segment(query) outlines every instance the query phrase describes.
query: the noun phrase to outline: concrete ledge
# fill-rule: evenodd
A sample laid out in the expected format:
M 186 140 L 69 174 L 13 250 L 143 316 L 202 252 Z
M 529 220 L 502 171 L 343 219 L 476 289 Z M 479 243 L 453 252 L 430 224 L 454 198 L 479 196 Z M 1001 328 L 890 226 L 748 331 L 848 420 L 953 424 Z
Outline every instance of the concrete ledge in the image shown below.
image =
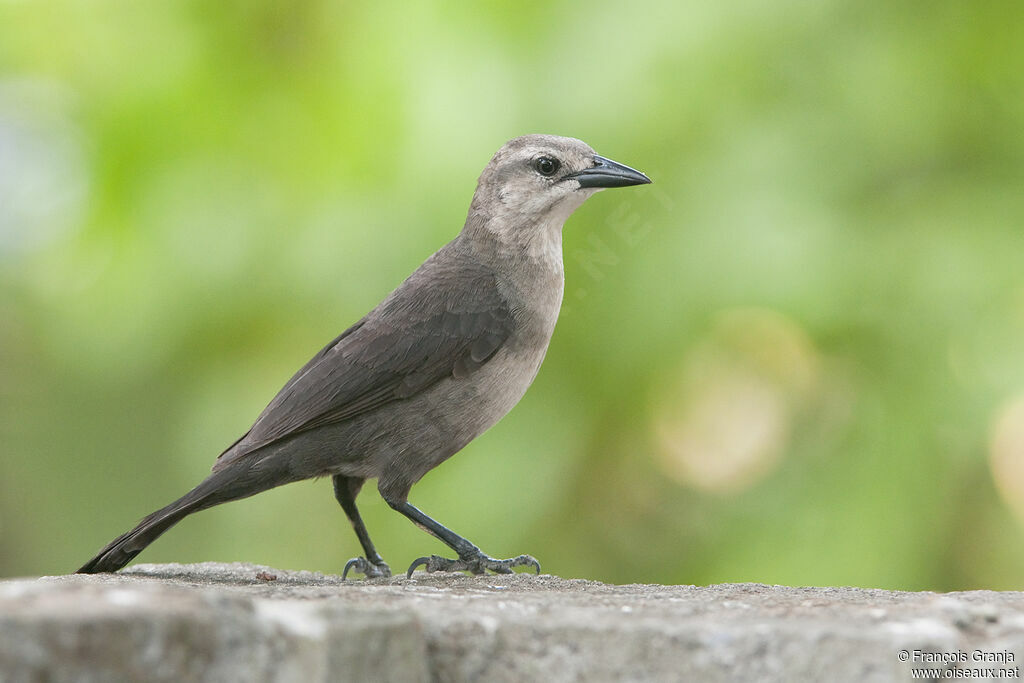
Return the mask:
M 424 681 L 521 680 L 868 681 L 912 680 L 911 668 L 937 668 L 939 678 L 1019 677 L 1024 648 L 1024 593 L 907 593 L 847 588 L 795 588 L 749 584 L 708 586 L 611 585 L 546 576 L 417 575 L 413 580 L 340 581 L 340 577 L 248 565 L 207 563 L 196 565 L 138 565 L 119 575 L 49 577 L 0 582 L 0 681 Z

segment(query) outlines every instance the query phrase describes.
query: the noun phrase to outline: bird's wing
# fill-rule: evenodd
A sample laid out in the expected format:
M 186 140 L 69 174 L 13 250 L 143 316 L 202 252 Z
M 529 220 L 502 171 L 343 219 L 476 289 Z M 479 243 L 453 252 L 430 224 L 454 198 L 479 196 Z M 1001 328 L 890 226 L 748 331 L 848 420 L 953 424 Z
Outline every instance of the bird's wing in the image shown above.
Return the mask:
M 214 469 L 218 469 L 252 451 L 295 434 L 324 425 L 339 422 L 373 410 L 389 402 L 410 398 L 446 377 L 465 378 L 481 367 L 494 355 L 514 330 L 513 311 L 500 293 L 492 273 L 482 272 L 447 273 L 445 278 L 417 278 L 416 274 L 365 318 L 332 341 L 291 378 L 262 413 L 248 433 L 222 453 Z

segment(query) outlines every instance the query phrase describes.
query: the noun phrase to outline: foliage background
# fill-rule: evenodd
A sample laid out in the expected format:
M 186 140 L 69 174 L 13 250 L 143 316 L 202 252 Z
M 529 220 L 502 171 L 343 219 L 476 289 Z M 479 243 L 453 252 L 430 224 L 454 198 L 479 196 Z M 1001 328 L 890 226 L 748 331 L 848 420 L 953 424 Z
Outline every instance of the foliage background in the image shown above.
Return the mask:
M 654 186 L 603 193 L 566 224 L 567 305 L 539 379 L 511 416 L 414 487 L 411 501 L 497 556 L 533 552 L 551 573 L 621 582 L 844 584 L 906 589 L 1019 588 L 1024 577 L 1024 192 L 1024 5 L 1018 2 L 741 0 L 728 3 L 521 2 L 356 4 L 322 0 L 146 3 L 2 0 L 0 4 L 0 575 L 68 572 L 139 518 L 196 484 L 301 362 L 370 308 L 461 226 L 478 172 L 504 140 L 530 131 L 572 135 L 653 177 Z M 298 483 L 190 517 L 146 551 L 142 562 L 236 560 L 334 572 L 360 550 L 325 481 Z M 393 568 L 444 548 L 385 506 L 370 485 L 359 500 L 376 543 Z

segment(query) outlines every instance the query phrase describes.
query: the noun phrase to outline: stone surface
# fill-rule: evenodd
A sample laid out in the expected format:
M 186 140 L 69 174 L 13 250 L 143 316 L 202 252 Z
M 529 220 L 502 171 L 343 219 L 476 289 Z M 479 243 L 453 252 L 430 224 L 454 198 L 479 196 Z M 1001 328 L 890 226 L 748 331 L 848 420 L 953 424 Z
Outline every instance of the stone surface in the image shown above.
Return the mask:
M 48 577 L 0 582 L 0 681 L 520 681 L 527 680 L 614 681 L 878 681 L 913 680 L 913 668 L 936 668 L 938 677 L 1019 677 L 1024 648 L 1024 594 L 984 592 L 938 594 L 840 588 L 796 588 L 750 584 L 707 586 L 614 585 L 523 574 L 510 576 L 418 575 L 411 580 L 340 581 L 340 577 L 247 565 L 210 563 L 195 565 L 138 565 L 118 575 Z

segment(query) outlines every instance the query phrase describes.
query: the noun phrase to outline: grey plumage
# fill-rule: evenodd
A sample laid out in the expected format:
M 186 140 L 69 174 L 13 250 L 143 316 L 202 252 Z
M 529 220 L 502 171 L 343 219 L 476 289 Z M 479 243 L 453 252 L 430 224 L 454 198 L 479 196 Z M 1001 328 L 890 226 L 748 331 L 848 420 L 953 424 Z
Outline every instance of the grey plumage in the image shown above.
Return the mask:
M 572 138 L 532 135 L 511 140 L 496 153 L 481 175 L 464 228 L 458 236 L 428 259 L 377 307 L 322 349 L 285 384 L 245 435 L 220 454 L 209 477 L 182 498 L 145 518 L 137 527 L 113 541 L 77 571 L 88 573 L 118 570 L 177 521 L 191 513 L 291 482 L 326 475 L 334 477 L 335 494 L 353 525 L 366 554 L 347 565 L 369 576 L 387 576 L 391 571 L 376 552 L 356 508 L 354 499 L 365 479 L 377 478 L 379 491 L 389 505 L 422 526 L 456 551 L 459 559 L 419 558 L 408 571 L 425 564 L 428 570 L 510 571 L 516 565 L 540 566 L 529 556 L 497 561 L 407 503 L 409 490 L 420 478 L 503 417 L 521 398 L 539 370 L 556 322 L 564 288 L 560 233 L 565 220 L 584 200 L 600 189 L 651 182 L 643 174 L 596 155 L 588 145 Z

